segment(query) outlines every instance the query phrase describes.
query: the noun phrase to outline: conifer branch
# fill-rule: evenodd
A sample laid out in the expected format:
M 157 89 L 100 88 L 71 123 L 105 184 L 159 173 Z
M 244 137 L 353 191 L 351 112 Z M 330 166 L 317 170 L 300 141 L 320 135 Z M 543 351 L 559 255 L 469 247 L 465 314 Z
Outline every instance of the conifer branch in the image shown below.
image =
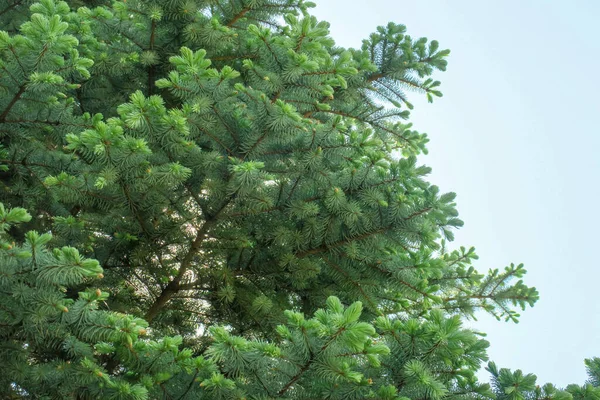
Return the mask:
M 20 161 L 8 160 L 2 159 L 1 161 L 0 159 L 0 164 L 20 165 L 27 166 L 35 166 L 49 168 L 56 168 L 56 166 L 51 166 L 47 164 L 39 163 L 35 163 L 30 162 L 25 159 L 24 159 Z
M 274 51 L 271 46 L 266 39 L 261 36 L 260 38 L 263 42 L 273 57 L 280 69 L 283 69 L 283 66 L 277 55 Z
M 477 295 L 471 294 L 463 297 L 450 297 L 442 299 L 445 302 L 457 301 L 461 300 L 474 299 L 488 299 L 493 300 L 497 298 L 496 296 L 492 295 Z M 530 297 L 525 295 L 516 295 L 512 296 L 507 296 L 506 299 L 525 300 L 525 301 L 530 300 Z
M 393 224 L 376 230 L 352 237 L 334 242 L 330 244 L 323 245 L 316 248 L 311 249 L 296 253 L 296 258 L 303 258 L 308 256 L 326 252 L 330 250 L 353 242 L 363 240 L 370 237 L 383 233 L 393 228 Z
M 345 326 L 341 326 L 329 339 L 319 350 L 317 354 L 312 353 L 309 359 L 302 367 L 284 386 L 277 394 L 278 397 L 280 397 L 288 391 L 294 383 L 296 383 L 302 376 L 310 367 L 316 359 L 318 355 L 322 354 L 336 339 L 340 334 L 346 330 Z M 306 346 L 309 346 L 308 342 Z
M 207 216 L 204 223 L 197 232 L 195 239 L 191 242 L 190 246 L 181 263 L 177 274 L 167 285 L 161 292 L 149 308 L 144 317 L 149 323 L 154 319 L 172 297 L 182 289 L 181 281 L 191 265 L 194 258 L 201 248 L 202 243 L 207 237 L 208 231 L 217 224 L 219 215 L 227 206 L 232 199 L 230 197 L 211 217 Z
M 498 279 L 498 281 L 490 291 L 489 294 L 492 295 L 493 295 L 497 288 L 499 287 L 510 278 L 512 277 L 515 272 L 513 269 L 510 273 L 506 273 L 502 275 L 505 275 L 500 279 Z M 483 290 L 479 293 L 482 294 L 483 294 L 484 290 Z
M 141 50 L 145 49 L 145 46 L 143 45 L 135 39 L 130 36 L 130 35 L 124 32 L 124 30 L 119 30 L 119 35 L 120 35 L 127 39 L 134 44 Z
M 210 57 L 211 62 L 212 61 L 228 61 L 242 59 L 256 59 L 258 56 L 254 54 L 244 54 L 242 55 L 227 55 Z
M 268 387 L 260 377 L 258 374 L 259 373 L 255 370 L 253 370 L 253 373 L 269 397 L 273 397 L 269 388 Z
M 149 66 L 148 71 L 148 96 L 152 95 L 154 84 L 154 73 L 155 69 L 154 64 Z M 156 27 L 156 20 L 152 18 L 151 27 L 151 33 L 149 43 L 149 49 L 151 52 L 154 48 L 155 35 Z
M 302 367 L 295 376 L 293 376 L 291 380 L 287 382 L 285 386 L 277 393 L 277 396 L 280 397 L 284 395 L 296 381 L 298 381 L 305 372 L 309 369 L 311 365 L 314 361 L 314 357 L 311 357 L 308 362 L 304 365 Z
M 126 198 L 130 208 L 135 217 L 139 224 L 143 232 L 150 237 L 151 235 L 146 225 L 145 219 L 140 216 L 137 210 L 138 208 L 132 198 L 130 193 L 129 188 L 124 182 L 120 182 L 120 185 Z
M 186 389 L 177 400 L 183 400 L 187 395 L 193 386 L 193 385 L 196 381 L 196 377 L 198 376 L 199 372 L 199 371 L 197 368 L 191 380 Z
M 418 288 L 411 284 L 403 280 L 400 279 L 396 280 L 403 285 L 418 293 L 423 296 L 427 298 L 431 298 L 431 295 L 418 289 Z
M 225 150 L 227 151 L 228 155 L 232 156 L 234 154 L 232 150 L 228 147 L 218 138 L 199 125 L 192 121 L 191 122 L 188 118 L 188 122 L 189 122 L 196 127 L 202 132 L 212 139 L 213 140 L 218 144 Z
M 226 25 L 228 27 L 232 27 L 233 23 L 234 24 L 251 10 L 251 8 L 249 7 L 245 7 L 229 21 Z
M 299 51 L 306 36 L 305 33 L 302 33 L 297 40 L 297 44 L 294 50 L 296 52 L 298 52 Z
M 238 135 L 237 134 L 227 123 L 223 117 L 219 112 L 215 106 L 212 106 L 212 109 L 223 125 L 229 133 L 237 146 L 239 147 L 240 144 Z
M 334 242 L 330 244 L 326 244 L 315 248 L 296 253 L 296 258 L 303 258 L 307 256 L 322 253 L 349 243 L 362 240 L 380 234 L 384 233 L 396 227 L 397 225 L 393 224 L 385 227 L 380 228 L 376 230 L 352 237 Z M 403 219 L 403 221 L 408 221 L 413 219 L 416 217 L 426 213 L 432 209 L 431 207 L 427 207 L 414 213 Z
M 19 124 L 23 123 L 32 124 L 38 124 L 56 126 L 62 125 L 66 126 L 70 126 L 88 129 L 93 127 L 93 125 L 89 125 L 77 123 L 71 123 L 60 121 L 53 121 L 33 119 L 34 120 L 22 119 L 5 119 L 2 121 L 0 123 L 11 124 Z
M 268 130 L 265 129 L 265 130 L 262 134 L 255 142 L 250 148 L 250 149 L 245 152 L 246 153 L 243 158 L 244 161 L 256 147 L 259 146 L 262 141 L 266 138 L 268 134 Z
M 376 81 L 386 76 L 382 73 L 378 73 L 370 76 L 367 80 L 367 82 L 371 82 Z
M 0 115 L 0 123 L 3 123 L 6 119 L 7 116 L 13 107 L 18 101 L 26 90 L 26 83 L 23 83 L 19 88 L 17 92 L 13 97 L 4 110 Z
M 370 125 L 374 127 L 382 130 L 393 135 L 393 136 L 398 138 L 409 144 L 410 144 L 410 140 L 409 140 L 390 129 L 374 121 L 367 120 L 360 117 L 342 111 L 330 110 L 319 110 L 318 112 L 333 114 L 344 116 Z
M 407 100 L 405 95 L 401 92 L 384 81 L 378 81 L 377 83 L 389 91 L 394 95 L 399 98 L 402 102 L 407 103 Z M 393 100 L 389 95 L 381 93 L 379 93 L 379 95 L 384 97 L 389 100 Z M 417 88 L 417 86 L 414 87 Z
M 7 7 L 1 11 L 0 12 L 0 16 L 4 14 L 14 8 L 21 4 L 24 1 L 22 0 L 17 0 L 12 4 Z
M 0 67 L 11 79 L 14 83 L 20 86 L 21 82 L 11 73 L 11 71 L 4 66 L 0 66 Z M 4 85 L 3 87 L 5 87 Z
M 24 76 L 27 76 L 27 73 L 25 68 L 21 62 L 21 61 L 15 52 L 14 47 L 10 45 L 9 49 L 13 55 L 14 58 L 23 73 Z M 43 51 L 42 52 L 42 53 L 46 51 L 47 47 L 45 44 Z M 38 56 L 38 63 L 39 61 L 41 56 Z M 37 62 L 36 65 L 37 67 Z
M 284 210 L 286 206 L 290 201 L 294 191 L 298 184 L 300 177 L 295 182 L 290 193 L 290 194 L 286 200 L 284 205 L 271 207 L 257 212 L 239 212 L 228 214 L 228 217 L 235 218 L 240 217 L 244 217 L 249 215 L 267 213 Z M 399 176 L 394 178 L 387 179 L 376 183 L 365 186 L 360 186 L 354 189 L 347 189 L 342 191 L 347 195 L 357 193 L 358 191 L 365 190 L 384 185 L 402 180 Z M 314 196 L 301 200 L 307 203 L 322 200 L 325 196 Z
M 350 275 L 339 266 L 334 263 L 327 257 L 323 257 L 323 260 L 331 267 L 346 277 L 350 282 L 354 286 L 359 290 L 364 299 L 368 302 L 374 312 L 380 314 L 380 312 L 370 296 L 369 297 L 360 284 L 351 278 Z

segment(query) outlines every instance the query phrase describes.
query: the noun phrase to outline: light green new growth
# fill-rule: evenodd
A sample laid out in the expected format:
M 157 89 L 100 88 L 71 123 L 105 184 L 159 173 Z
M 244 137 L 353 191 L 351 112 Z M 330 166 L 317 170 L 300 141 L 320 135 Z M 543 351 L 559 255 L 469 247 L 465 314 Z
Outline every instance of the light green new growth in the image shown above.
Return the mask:
M 435 41 L 411 38 L 402 24 L 379 27 L 357 50 L 336 47 L 326 24 L 310 15 L 311 2 L 297 0 L 0 1 L 0 127 L 0 303 L 0 394 L 10 399 L 482 399 L 495 397 L 491 387 L 476 380 L 475 373 L 487 359 L 484 335 L 464 328 L 461 321 L 481 310 L 516 323 L 519 310 L 536 303 L 539 294 L 520 280 L 526 272 L 520 264 L 480 275 L 470 263 L 477 258 L 473 249 L 445 250 L 460 225 L 454 193 L 442 193 L 425 179 L 430 169 L 417 163 L 428 139 L 407 123 L 410 91 L 432 99 L 442 95 L 432 73 L 445 70 L 448 53 Z M 564 391 L 545 390 L 544 398 L 559 398 L 593 390 L 586 387 Z M 509 385 L 501 372 L 496 392 Z

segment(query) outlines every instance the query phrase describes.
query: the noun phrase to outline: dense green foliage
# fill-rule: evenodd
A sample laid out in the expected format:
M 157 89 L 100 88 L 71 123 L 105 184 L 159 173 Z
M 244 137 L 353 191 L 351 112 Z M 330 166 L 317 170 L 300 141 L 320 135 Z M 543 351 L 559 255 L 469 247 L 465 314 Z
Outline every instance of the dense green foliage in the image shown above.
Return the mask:
M 484 335 L 462 327 L 462 319 L 482 310 L 504 320 L 518 320 L 517 308 L 535 304 L 539 294 L 520 280 L 526 271 L 519 264 L 481 274 L 470 265 L 477 257 L 473 249 L 446 250 L 453 229 L 461 226 L 452 193 L 443 194 L 424 179 L 430 170 L 415 159 L 426 150 L 427 137 L 406 123 L 412 105 L 404 92 L 413 91 L 432 99 L 441 95 L 431 73 L 445 69 L 448 53 L 435 41 L 410 38 L 402 25 L 381 26 L 357 49 L 340 49 L 328 35 L 328 25 L 307 13 L 312 4 L 302 0 L 39 1 L 0 1 L 0 163 L 0 376 L 0 390 L 6 398 L 106 399 L 398 399 L 568 398 L 597 398 L 597 360 L 589 361 L 591 378 L 589 386 L 535 389 L 531 378 L 490 366 L 495 386 L 479 383 L 474 374 L 487 359 Z M 505 389 L 519 380 L 526 382 L 518 391 Z
M 588 381 L 583 385 L 572 384 L 567 386 L 564 391 L 558 390 L 553 384 L 546 384 L 542 386 L 536 385 L 537 376 L 530 374 L 525 374 L 520 370 L 513 372 L 507 369 L 498 369 L 494 362 L 490 362 L 487 369 L 492 375 L 492 383 L 496 399 L 501 400 L 517 400 L 530 399 L 534 400 L 551 399 L 563 400 L 575 399 L 596 400 L 600 399 L 600 358 L 594 358 L 592 359 L 586 359 L 585 363 L 588 374 Z

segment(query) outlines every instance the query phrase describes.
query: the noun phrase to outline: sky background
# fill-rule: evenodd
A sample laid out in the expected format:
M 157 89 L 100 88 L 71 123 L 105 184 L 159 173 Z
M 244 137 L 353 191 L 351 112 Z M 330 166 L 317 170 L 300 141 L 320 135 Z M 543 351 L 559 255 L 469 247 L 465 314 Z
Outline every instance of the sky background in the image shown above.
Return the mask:
M 550 381 L 560 386 L 583 382 L 586 377 L 583 358 L 600 355 L 600 281 L 599 244 L 600 214 L 597 210 L 600 193 L 600 138 L 598 131 L 600 80 L 600 0 L 520 0 L 446 0 L 320 0 L 313 12 L 318 18 L 331 22 L 331 35 L 340 46 L 357 47 L 379 25 L 392 21 L 406 25 L 411 36 L 438 40 L 442 48 L 451 48 L 448 70 L 434 76 L 442 82 L 444 97 L 428 105 L 422 95 L 412 94 L 411 100 L 415 106 L 411 119 L 416 130 L 430 134 L 429 155 L 420 160 L 434 169 L 429 179 L 443 190 L 457 192 L 459 209 L 466 226 L 458 231 L 454 245 L 476 246 L 480 258 L 475 265 L 481 271 L 523 261 L 527 269 L 526 283 L 539 289 L 542 297 L 535 307 L 522 313 L 521 322 L 517 325 L 482 316 L 473 326 L 488 333 L 489 355 L 500 366 L 536 373 L 539 384 Z

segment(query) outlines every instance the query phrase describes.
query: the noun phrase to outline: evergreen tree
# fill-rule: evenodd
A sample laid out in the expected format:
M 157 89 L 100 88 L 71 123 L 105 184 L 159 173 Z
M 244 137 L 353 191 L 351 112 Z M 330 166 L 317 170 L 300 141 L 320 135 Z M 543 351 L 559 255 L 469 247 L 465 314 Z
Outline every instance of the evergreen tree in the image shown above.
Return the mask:
M 585 363 L 588 374 L 588 380 L 584 385 L 570 384 L 563 390 L 559 390 L 552 384 L 546 384 L 542 386 L 536 385 L 537 377 L 533 374 L 525 374 L 520 370 L 513 372 L 505 368 L 499 369 L 494 362 L 489 363 L 487 369 L 492 374 L 492 384 L 496 399 L 501 400 L 539 400 L 546 399 L 567 400 L 571 399 L 580 400 L 596 400 L 600 399 L 600 358 L 594 358 L 590 359 L 586 359 Z
M 478 383 L 473 374 L 486 358 L 487 341 L 461 325 L 461 318 L 482 309 L 500 318 L 517 321 L 516 309 L 535 303 L 539 295 L 519 279 L 526 273 L 521 264 L 481 275 L 470 264 L 476 257 L 473 249 L 445 250 L 453 229 L 460 226 L 453 193 L 444 194 L 424 179 L 430 170 L 416 162 L 428 139 L 406 122 L 412 107 L 405 91 L 424 93 L 430 101 L 442 95 L 430 74 L 446 67 L 447 50 L 440 50 L 438 42 L 409 37 L 404 26 L 391 23 L 372 34 L 359 49 L 340 49 L 328 35 L 328 26 L 308 14 L 312 3 L 301 0 L 34 1 L 0 1 L 0 198 L 0 336 L 1 391 L 9 398 L 113 398 L 117 399 L 194 398 L 395 399 L 485 398 L 493 395 L 489 386 Z
M 381 316 L 372 323 L 362 321 L 362 304 L 358 301 L 346 307 L 334 296 L 327 299 L 326 308 L 317 310 L 312 319 L 306 319 L 301 312 L 285 311 L 285 322 L 276 328 L 277 340 L 248 339 L 232 333 L 223 327 L 210 327 L 211 343 L 202 350 L 181 348 L 183 337 L 159 337 L 142 318 L 105 309 L 108 293 L 89 285 L 96 280 L 104 277 L 99 262 L 85 258 L 73 247 L 48 250 L 53 235 L 28 232 L 22 245 L 16 245 L 5 232 L 15 225 L 28 222 L 32 217 L 23 209 L 0 207 L 0 260 L 2 267 L 0 320 L 2 324 L 1 347 L 2 374 L 0 379 L 5 395 L 11 398 L 103 398 L 126 399 L 167 398 L 251 398 L 338 399 L 396 399 L 402 396 L 437 399 L 444 397 L 490 397 L 489 385 L 477 383 L 473 373 L 485 358 L 486 342 L 475 333 L 462 328 L 459 316 L 447 317 L 438 309 L 422 317 L 405 320 Z M 73 286 L 86 284 L 86 289 L 75 296 L 66 295 Z

